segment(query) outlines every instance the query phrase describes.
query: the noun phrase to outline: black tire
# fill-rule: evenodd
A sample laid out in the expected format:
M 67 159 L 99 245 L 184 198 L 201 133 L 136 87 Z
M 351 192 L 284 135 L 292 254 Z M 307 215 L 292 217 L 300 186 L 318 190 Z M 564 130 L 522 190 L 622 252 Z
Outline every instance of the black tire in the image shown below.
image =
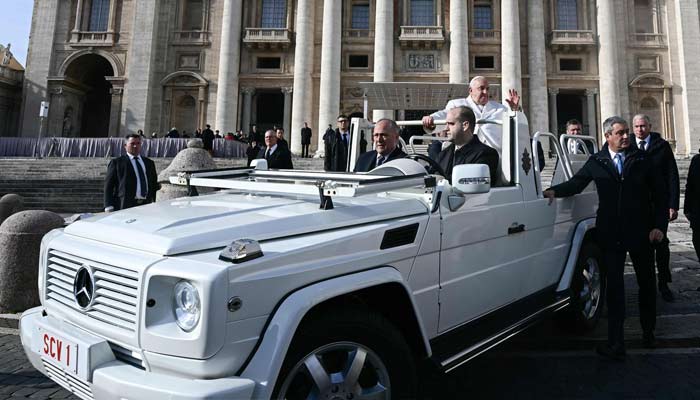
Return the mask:
M 583 245 L 578 257 L 574 274 L 571 285 L 571 303 L 562 320 L 565 329 L 576 332 L 586 332 L 595 328 L 603 312 L 606 290 L 606 282 L 600 249 L 593 242 L 587 241 Z
M 386 386 L 391 399 L 415 398 L 416 366 L 411 350 L 404 338 L 392 323 L 379 314 L 366 309 L 347 308 L 338 310 L 330 310 L 309 320 L 302 324 L 295 335 L 278 377 L 272 399 L 287 399 L 308 398 L 310 393 L 319 393 L 319 389 L 312 378 L 308 365 L 313 363 L 310 355 L 315 355 L 325 373 L 336 373 L 348 369 L 353 360 L 358 358 L 358 354 L 365 353 L 365 361 L 356 383 L 363 389 L 367 390 L 380 388 Z M 354 392 L 348 395 L 358 385 L 346 384 L 342 383 L 332 388 L 334 396 L 345 399 L 358 399 L 358 394 Z M 349 372 L 343 374 L 343 378 L 350 376 Z M 359 350 L 353 353 L 353 346 Z

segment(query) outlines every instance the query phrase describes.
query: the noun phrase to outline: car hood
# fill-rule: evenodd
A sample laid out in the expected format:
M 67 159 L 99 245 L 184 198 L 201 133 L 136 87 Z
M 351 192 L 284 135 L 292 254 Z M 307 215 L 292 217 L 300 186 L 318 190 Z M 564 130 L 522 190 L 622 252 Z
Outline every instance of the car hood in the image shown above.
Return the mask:
M 188 197 L 160 202 L 111 213 L 102 214 L 70 224 L 65 230 L 67 234 L 163 255 L 171 255 L 227 246 L 233 240 L 247 238 L 261 241 L 380 221 L 428 212 L 427 204 L 417 199 L 395 198 L 385 195 L 371 195 L 354 198 L 334 198 L 334 210 L 320 210 L 318 196 L 294 196 L 221 192 L 216 194 L 197 197 Z

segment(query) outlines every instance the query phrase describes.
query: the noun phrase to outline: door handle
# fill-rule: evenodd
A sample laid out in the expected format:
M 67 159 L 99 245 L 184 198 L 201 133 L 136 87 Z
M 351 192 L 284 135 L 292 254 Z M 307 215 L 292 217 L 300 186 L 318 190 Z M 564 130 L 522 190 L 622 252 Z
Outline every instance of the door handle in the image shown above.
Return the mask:
M 509 235 L 512 234 L 520 233 L 525 231 L 525 225 L 523 224 L 513 223 L 511 227 L 508 228 L 508 233 Z

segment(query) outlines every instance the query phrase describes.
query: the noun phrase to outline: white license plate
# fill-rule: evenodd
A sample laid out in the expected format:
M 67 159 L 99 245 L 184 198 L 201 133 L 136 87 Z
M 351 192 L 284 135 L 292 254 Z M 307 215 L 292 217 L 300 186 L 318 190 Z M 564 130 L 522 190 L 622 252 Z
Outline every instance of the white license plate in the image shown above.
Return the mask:
M 77 375 L 78 357 L 78 353 L 79 349 L 77 344 L 66 339 L 62 336 L 40 326 L 38 338 L 37 348 L 42 358 L 54 364 L 59 366 L 63 369 Z

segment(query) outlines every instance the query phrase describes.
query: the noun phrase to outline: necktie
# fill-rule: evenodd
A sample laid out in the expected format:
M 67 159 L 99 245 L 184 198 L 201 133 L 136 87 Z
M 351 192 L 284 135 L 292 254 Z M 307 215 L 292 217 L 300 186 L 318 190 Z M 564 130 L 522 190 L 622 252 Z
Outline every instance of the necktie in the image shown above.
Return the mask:
M 616 168 L 618 172 L 619 175 L 622 175 L 623 165 L 623 163 L 622 158 L 620 153 L 617 153 L 615 156 L 615 160 Z
M 268 160 L 269 160 L 270 150 L 271 149 L 267 148 L 265 154 L 265 159 Z
M 381 157 L 378 157 L 376 164 L 378 166 L 382 165 L 385 161 L 385 157 L 383 156 L 379 156 Z
M 645 151 L 646 143 L 646 141 L 640 141 L 639 144 L 639 149 L 643 151 Z
M 140 188 L 140 197 L 145 198 L 147 198 L 147 184 L 145 176 L 144 171 L 139 161 L 139 157 L 134 157 L 134 159 L 138 175 L 138 177 Z
M 347 135 L 345 132 L 343 135 L 343 139 L 344 143 L 347 147 L 348 144 Z

